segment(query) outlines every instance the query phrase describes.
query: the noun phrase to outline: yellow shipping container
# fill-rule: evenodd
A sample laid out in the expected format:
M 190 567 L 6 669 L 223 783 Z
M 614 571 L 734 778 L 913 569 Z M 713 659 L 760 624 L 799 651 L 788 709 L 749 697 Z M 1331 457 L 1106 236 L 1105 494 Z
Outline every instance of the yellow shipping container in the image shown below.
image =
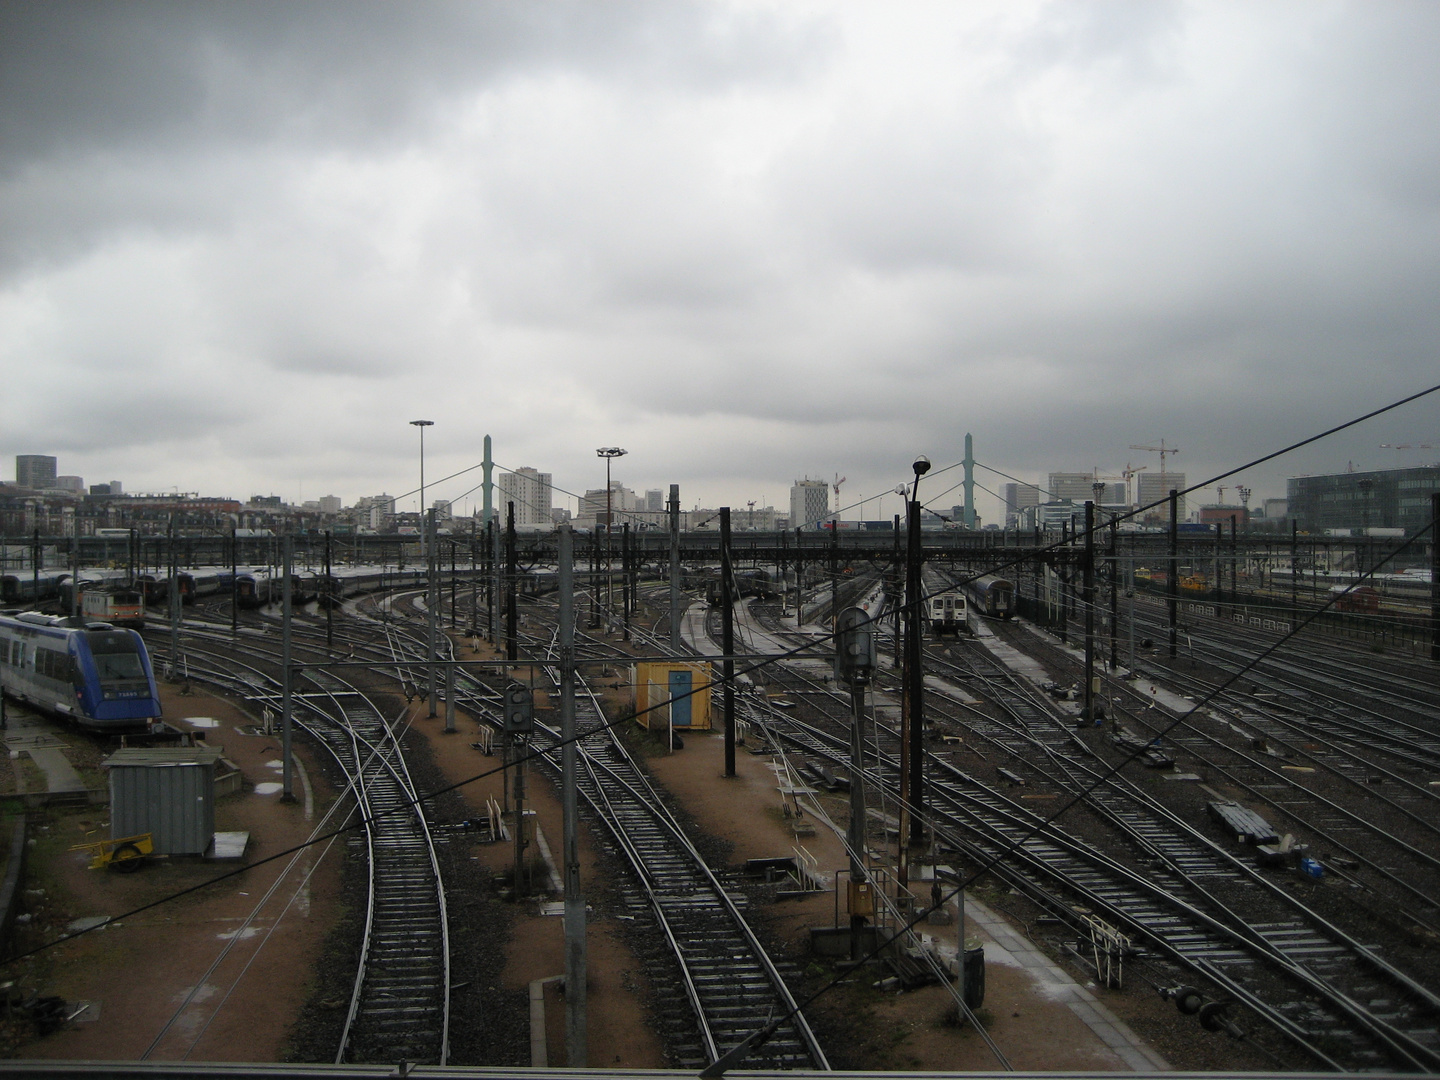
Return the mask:
M 677 729 L 698 730 L 711 728 L 710 698 L 713 675 L 711 665 L 703 663 L 649 662 L 634 665 L 632 678 L 637 719 L 647 728 L 664 729 L 672 726 Z

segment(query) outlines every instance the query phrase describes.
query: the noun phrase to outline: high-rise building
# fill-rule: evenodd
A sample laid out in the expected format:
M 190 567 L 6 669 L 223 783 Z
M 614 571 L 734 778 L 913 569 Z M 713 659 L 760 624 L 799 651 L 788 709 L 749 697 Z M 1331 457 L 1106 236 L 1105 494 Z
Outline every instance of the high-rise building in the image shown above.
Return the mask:
M 1168 521 L 1168 509 L 1164 502 L 1167 498 L 1170 490 L 1182 491 L 1186 486 L 1186 477 L 1184 473 L 1171 472 L 1161 473 L 1144 472 L 1137 476 L 1137 505 L 1144 506 L 1158 502 L 1162 504 L 1147 512 L 1143 519 L 1147 521 Z M 1178 500 L 1178 520 L 1182 521 L 1186 520 L 1186 499 L 1182 495 Z
M 53 456 L 39 455 L 16 455 L 16 486 L 36 490 L 50 489 L 54 487 L 57 474 L 57 458 Z
M 376 509 L 383 515 L 395 515 L 395 498 L 385 494 L 363 497 L 356 503 L 356 508 L 360 510 L 367 510 Z
M 1389 470 L 1380 470 L 1290 478 L 1287 482 L 1287 514 L 1297 521 L 1300 528 L 1315 531 L 1331 528 L 1368 529 L 1402 529 L 1410 535 L 1430 524 L 1430 493 L 1440 489 L 1440 467 L 1431 466 Z
M 790 493 L 790 527 L 795 528 L 816 529 L 829 518 L 829 507 L 828 502 L 829 484 L 824 481 L 816 481 L 807 479 L 794 481 Z
M 1047 484 L 1047 503 L 1066 500 L 1081 504 L 1094 498 L 1093 486 L 1095 478 L 1093 473 L 1072 473 L 1057 472 L 1049 474 Z
M 1027 508 L 1038 506 L 1040 500 L 1038 485 L 1019 483 L 1006 483 L 1003 488 L 1006 521 L 1007 525 L 1012 525 Z
M 57 490 L 61 490 L 84 495 L 85 489 L 83 478 L 79 476 L 65 475 L 55 477 L 53 487 Z
M 643 509 L 648 512 L 663 512 L 665 509 L 665 492 L 661 489 L 648 489 L 645 493 L 645 504 Z
M 552 525 L 552 474 L 539 472 L 531 467 L 522 467 L 512 472 L 502 472 L 499 478 L 500 500 L 500 522 L 505 523 L 505 503 L 513 501 L 515 505 L 515 522 L 517 526 L 532 526 L 549 529 Z
M 335 515 L 339 513 L 342 507 L 342 500 L 338 496 L 328 495 L 323 497 L 318 501 L 319 509 L 325 515 Z

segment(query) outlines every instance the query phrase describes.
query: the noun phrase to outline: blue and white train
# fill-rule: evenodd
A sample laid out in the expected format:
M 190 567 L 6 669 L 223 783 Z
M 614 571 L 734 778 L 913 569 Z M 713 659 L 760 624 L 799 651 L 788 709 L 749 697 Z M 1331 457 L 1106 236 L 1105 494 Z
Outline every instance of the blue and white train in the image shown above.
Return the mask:
M 0 686 L 6 696 L 72 720 L 84 729 L 97 732 L 132 732 L 147 729 L 159 721 L 162 712 L 151 663 L 142 639 L 134 630 L 31 612 L 0 616 Z

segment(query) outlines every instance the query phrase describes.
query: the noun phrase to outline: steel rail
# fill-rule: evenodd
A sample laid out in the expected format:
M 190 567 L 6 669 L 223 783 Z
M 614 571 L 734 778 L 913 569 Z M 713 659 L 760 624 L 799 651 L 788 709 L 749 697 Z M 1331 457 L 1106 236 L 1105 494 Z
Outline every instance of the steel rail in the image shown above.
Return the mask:
M 367 889 L 366 922 L 351 1000 L 336 1060 L 355 1059 L 357 1045 L 365 1045 L 359 1056 L 387 1062 L 396 1048 L 406 1052 L 410 1060 L 444 1064 L 448 1054 L 449 1008 L 449 945 L 443 881 L 421 802 L 404 766 L 403 753 L 383 717 L 365 695 L 327 672 L 328 687 L 307 672 L 320 693 L 299 695 L 295 723 L 312 734 L 336 759 L 356 789 L 366 831 Z M 383 974 L 374 973 L 377 952 L 388 949 L 398 933 L 385 911 L 387 891 L 397 882 L 412 890 L 429 891 L 435 898 L 432 934 L 440 943 L 429 951 L 437 970 L 417 976 L 433 998 L 439 985 L 438 1003 L 428 1011 L 439 1023 L 425 1028 L 426 1007 L 411 1005 L 397 1023 L 392 1020 L 390 1007 L 405 993 L 404 978 L 392 978 L 392 969 L 424 968 L 425 956 L 415 963 L 416 942 L 425 945 L 426 935 L 403 917 L 398 931 L 403 947 L 392 950 L 407 957 L 402 965 L 385 956 Z M 249 700 L 273 707 L 281 695 L 272 674 L 248 667 L 249 677 L 229 673 L 240 664 L 231 656 L 199 653 L 222 665 L 223 674 L 202 671 L 195 677 L 233 689 Z M 346 709 L 338 697 L 351 695 L 363 702 L 363 710 Z M 418 879 L 410 869 L 421 849 L 425 868 Z M 252 645 L 248 650 L 267 663 L 274 663 L 274 658 Z M 340 716 L 328 715 L 319 702 L 330 701 Z M 394 996 L 376 1004 L 373 988 Z M 413 1037 L 439 1030 L 429 1043 Z M 306 723 L 306 711 L 323 724 Z M 401 903 L 407 914 L 415 907 Z

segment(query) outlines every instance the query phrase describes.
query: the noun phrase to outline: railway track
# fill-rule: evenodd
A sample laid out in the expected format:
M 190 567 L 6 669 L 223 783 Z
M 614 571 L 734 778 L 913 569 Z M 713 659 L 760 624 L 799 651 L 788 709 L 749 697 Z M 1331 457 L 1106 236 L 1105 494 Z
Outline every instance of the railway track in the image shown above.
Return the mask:
M 444 1065 L 448 1059 L 450 955 L 445 893 L 429 828 L 395 731 L 374 703 L 356 688 L 331 673 L 308 669 L 297 680 L 292 707 L 296 724 L 312 735 L 338 762 L 355 797 L 363 831 L 351 838 L 351 850 L 364 851 L 367 868 L 366 916 L 353 986 L 335 1063 L 392 1063 L 398 1061 Z M 198 631 L 187 630 L 185 656 L 189 677 L 238 694 L 262 710 L 280 711 L 281 685 L 271 672 L 279 657 L 254 641 L 236 641 L 226 632 L 204 640 Z M 151 650 L 165 656 L 168 640 L 151 635 Z
M 1130 933 L 1258 1015 L 1329 1068 L 1401 1067 L 1433 1070 L 1440 1061 L 1435 1025 L 1439 1002 L 1431 991 L 1311 913 L 1282 908 L 1266 921 L 1247 922 L 1215 891 L 1257 890 L 1251 871 L 1168 819 L 1162 809 L 1107 791 L 1096 800 L 1100 811 L 1147 862 L 1137 870 L 1064 832 L 943 760 L 932 756 L 927 786 L 937 834 L 972 866 L 998 860 L 995 870 L 1083 935 L 1086 931 L 1075 910 L 1080 905 Z M 839 723 L 846 707 L 835 701 L 835 728 L 806 725 L 778 709 L 751 718 L 800 752 L 823 757 L 832 768 L 845 773 L 848 744 Z M 1046 757 L 1052 773 L 1060 767 L 1070 789 L 1090 783 L 1095 772 L 1056 722 L 1037 713 L 1020 719 L 1006 735 L 1020 752 L 1035 741 L 1014 731 L 1033 725 L 1056 732 Z M 898 787 L 898 740 L 892 731 L 878 736 L 879 762 L 868 781 L 893 793 Z M 806 701 L 821 704 L 824 688 L 811 685 Z
M 648 963 L 664 1020 L 667 1052 L 682 1068 L 703 1069 L 751 1035 L 768 1018 L 792 1011 L 796 1005 L 782 973 L 745 919 L 746 898 L 709 866 L 622 742 L 615 738 L 594 694 L 581 680 L 575 702 L 580 765 L 579 793 L 586 808 L 630 873 L 616 886 L 631 912 L 651 920 L 665 948 Z M 825 1053 L 803 1016 L 798 1013 L 746 1059 L 747 1068 L 828 1070 Z M 390 634 L 390 662 L 400 680 L 417 681 L 424 664 L 424 644 L 408 635 Z M 499 728 L 499 695 L 466 679 L 457 681 L 456 705 Z M 532 745 L 558 781 L 560 770 L 559 731 L 538 723 Z M 576 653 L 580 659 L 625 659 L 608 642 L 578 634 Z M 523 655 L 542 664 L 554 665 L 554 639 L 525 634 L 521 641 Z M 531 600 L 535 611 L 550 615 L 553 604 Z M 555 667 L 543 668 L 556 684 Z

